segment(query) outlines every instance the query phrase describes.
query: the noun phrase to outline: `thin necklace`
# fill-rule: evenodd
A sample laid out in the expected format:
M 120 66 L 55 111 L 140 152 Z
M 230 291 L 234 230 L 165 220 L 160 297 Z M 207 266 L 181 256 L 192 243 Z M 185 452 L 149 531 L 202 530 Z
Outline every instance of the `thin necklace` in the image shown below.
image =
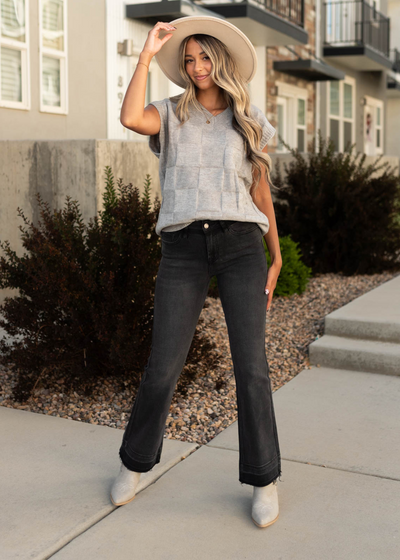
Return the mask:
M 211 123 L 209 122 L 211 122 L 206 114 L 204 109 L 201 103 L 199 102 L 201 108 L 206 117 L 206 123 L 209 124 Z M 209 111 L 212 115 L 214 117 L 218 115 L 214 115 L 212 111 Z M 221 112 L 225 111 L 227 107 L 221 111 L 220 112 Z M 221 113 L 217 113 L 219 114 Z

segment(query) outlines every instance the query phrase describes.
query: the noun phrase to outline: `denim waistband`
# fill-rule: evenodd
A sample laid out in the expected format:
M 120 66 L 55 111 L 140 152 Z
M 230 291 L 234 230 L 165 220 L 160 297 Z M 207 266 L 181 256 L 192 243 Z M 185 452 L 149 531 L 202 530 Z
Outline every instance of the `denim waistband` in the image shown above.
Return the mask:
M 220 226 L 225 229 L 235 222 L 235 220 L 214 220 L 205 219 L 201 220 L 195 220 L 183 229 L 188 229 L 196 231 L 204 231 L 204 224 L 209 224 L 210 228 L 213 229 Z

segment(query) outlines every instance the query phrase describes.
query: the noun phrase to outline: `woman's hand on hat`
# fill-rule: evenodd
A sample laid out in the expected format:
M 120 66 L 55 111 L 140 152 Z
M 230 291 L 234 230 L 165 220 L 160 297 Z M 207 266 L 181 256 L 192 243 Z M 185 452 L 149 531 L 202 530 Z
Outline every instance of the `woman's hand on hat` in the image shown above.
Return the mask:
M 157 24 L 149 31 L 148 36 L 142 51 L 149 53 L 153 56 L 159 52 L 164 44 L 171 38 L 176 27 L 173 26 L 166 22 L 157 22 Z M 161 39 L 159 38 L 159 34 L 163 30 L 172 32 L 167 34 Z

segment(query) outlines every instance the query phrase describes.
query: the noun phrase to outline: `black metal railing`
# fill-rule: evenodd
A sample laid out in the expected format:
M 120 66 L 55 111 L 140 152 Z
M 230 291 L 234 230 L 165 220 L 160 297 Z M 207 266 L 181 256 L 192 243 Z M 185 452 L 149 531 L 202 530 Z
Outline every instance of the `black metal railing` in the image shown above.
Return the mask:
M 332 2 L 328 2 L 324 4 L 325 32 L 325 44 L 334 46 L 361 45 L 367 45 L 389 57 L 390 33 L 390 19 L 385 16 L 364 0 L 352 0 L 354 1 Z
M 400 73 L 400 52 L 396 49 L 392 49 L 390 52 L 390 59 L 393 65 L 392 68 L 393 71 L 396 72 Z
M 260 6 L 267 11 L 272 13 L 300 27 L 304 27 L 304 0 L 250 0 L 250 2 Z M 193 0 L 195 4 L 202 5 L 206 8 L 208 4 L 215 4 L 215 0 Z M 229 0 L 223 4 L 230 3 L 239 3 L 243 0 Z
M 304 27 L 304 0 L 253 0 L 258 4 L 262 6 L 268 11 L 272 12 L 277 15 L 301 27 Z

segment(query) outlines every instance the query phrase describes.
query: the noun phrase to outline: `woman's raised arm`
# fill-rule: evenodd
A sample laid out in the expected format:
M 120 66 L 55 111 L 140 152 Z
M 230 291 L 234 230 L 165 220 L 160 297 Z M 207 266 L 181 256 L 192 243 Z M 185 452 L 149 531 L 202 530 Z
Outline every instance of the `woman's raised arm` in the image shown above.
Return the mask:
M 168 33 L 163 39 L 159 39 L 159 32 L 162 30 L 172 31 L 176 28 L 165 22 L 158 22 L 149 32 L 147 40 L 139 57 L 139 61 L 126 92 L 121 109 L 120 121 L 123 126 L 143 135 L 150 135 L 157 134 L 160 130 L 160 119 L 159 114 L 156 108 L 149 104 L 146 108 L 144 107 L 146 90 L 148 67 L 152 58 L 172 36 L 172 33 Z

